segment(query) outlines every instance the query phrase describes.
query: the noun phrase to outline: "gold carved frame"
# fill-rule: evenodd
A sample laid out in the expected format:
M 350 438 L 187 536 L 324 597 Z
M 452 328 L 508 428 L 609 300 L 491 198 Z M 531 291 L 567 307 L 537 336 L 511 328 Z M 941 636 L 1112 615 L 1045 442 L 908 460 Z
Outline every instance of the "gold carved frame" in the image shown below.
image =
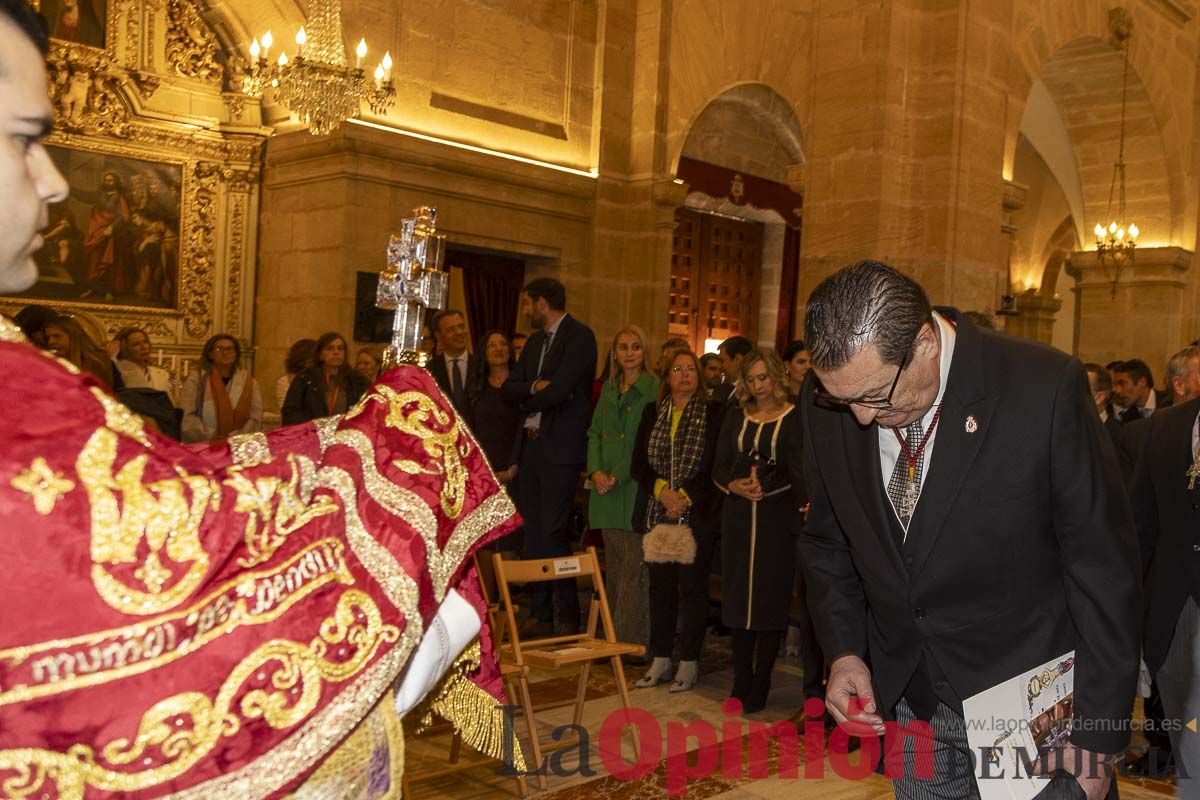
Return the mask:
M 75 315 L 109 335 L 128 324 L 141 325 L 169 352 L 194 356 L 205 339 L 217 332 L 230 333 L 249 345 L 253 309 L 248 297 L 253 288 L 261 152 L 268 130 L 260 125 L 258 108 L 229 87 L 238 85 L 243 62 L 237 54 L 220 57 L 221 43 L 193 0 L 109 0 L 104 48 L 53 39 L 47 61 L 50 95 L 55 111 L 55 126 L 47 143 L 64 148 L 182 166 L 179 270 L 176 308 L 165 309 L 113 304 L 0 297 L 0 311 L 10 314 L 32 301 Z

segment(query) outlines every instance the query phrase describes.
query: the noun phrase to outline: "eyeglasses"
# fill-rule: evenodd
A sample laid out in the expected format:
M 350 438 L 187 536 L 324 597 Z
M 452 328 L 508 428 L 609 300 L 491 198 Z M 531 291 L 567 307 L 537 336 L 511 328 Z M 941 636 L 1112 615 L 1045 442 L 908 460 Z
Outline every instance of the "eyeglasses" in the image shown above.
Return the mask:
M 862 397 L 848 399 L 837 397 L 829 393 L 818 381 L 814 387 L 814 396 L 818 403 L 831 407 L 840 408 L 847 408 L 851 406 L 881 410 L 887 410 L 892 408 L 892 400 L 897 387 L 900 376 L 909 363 L 912 349 L 911 347 L 899 366 L 887 395 L 884 399 Z
M 212 352 L 234 352 L 236 348 L 231 345 L 216 345 L 212 347 Z
M 687 365 L 685 366 L 672 366 L 670 369 L 671 372 L 676 374 L 685 373 L 696 373 L 698 369 L 693 365 Z

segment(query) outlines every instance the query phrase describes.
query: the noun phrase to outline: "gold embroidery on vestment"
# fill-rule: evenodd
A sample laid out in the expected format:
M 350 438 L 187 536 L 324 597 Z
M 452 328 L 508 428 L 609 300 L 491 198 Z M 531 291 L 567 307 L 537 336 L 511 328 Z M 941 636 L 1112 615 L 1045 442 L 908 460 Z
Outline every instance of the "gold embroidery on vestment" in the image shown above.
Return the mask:
M 270 623 L 321 587 L 337 582 L 347 586 L 355 582 L 346 565 L 343 542 L 326 538 L 313 543 L 288 560 L 272 568 L 241 575 L 222 584 L 196 605 L 130 626 L 12 648 L 0 652 L 0 706 L 58 694 L 90 686 L 99 685 L 166 666 L 239 628 Z
M 252 567 L 269 560 L 290 535 L 314 519 L 338 511 L 333 499 L 324 495 L 313 498 L 316 470 L 311 460 L 302 456 L 288 455 L 288 463 L 291 469 L 291 477 L 286 482 L 277 476 L 261 476 L 250 480 L 239 467 L 230 468 L 225 484 L 235 491 L 237 498 L 234 510 L 247 514 L 244 537 L 248 556 L 238 560 L 239 566 Z
M 434 475 L 441 476 L 440 504 L 443 511 L 449 519 L 456 519 L 462 512 L 468 475 L 464 460 L 471 451 L 471 440 L 461 434 L 457 418 L 443 410 L 434 399 L 419 391 L 397 392 L 386 385 L 378 385 L 369 398 L 386 402 L 388 409 L 385 420 L 388 426 L 417 437 L 428 455 L 433 461 L 434 469 L 427 469 L 415 461 L 400 459 L 393 462 L 396 467 L 410 474 Z
M 0 782 L 0 789 L 5 796 L 21 800 L 47 791 L 50 782 L 61 800 L 81 800 L 86 790 L 127 793 L 140 791 L 178 778 L 208 755 L 220 739 L 238 734 L 243 720 L 262 719 L 276 730 L 295 726 L 316 711 L 323 682 L 340 683 L 360 672 L 384 643 L 398 641 L 399 629 L 383 623 L 378 607 L 366 593 L 350 588 L 341 595 L 334 614 L 321 624 L 319 634 L 306 645 L 283 639 L 267 641 L 239 663 L 222 684 L 214 700 L 199 692 L 182 692 L 158 702 L 145 712 L 133 739 L 118 738 L 100 748 L 100 759 L 89 745 L 77 744 L 62 752 L 32 748 L 0 751 L 0 770 L 17 773 Z M 330 644 L 344 644 L 354 649 L 347 659 L 333 662 L 324 657 Z M 266 671 L 270 676 L 264 686 L 239 694 L 249 679 Z M 101 761 L 117 766 L 128 766 L 141 759 L 146 769 L 130 772 L 106 767 Z
M 39 514 L 45 516 L 50 514 L 61 497 L 75 488 L 75 484 L 61 473 L 55 472 L 48 464 L 41 456 L 35 458 L 30 467 L 24 470 L 12 479 L 10 485 L 33 499 L 35 511 Z

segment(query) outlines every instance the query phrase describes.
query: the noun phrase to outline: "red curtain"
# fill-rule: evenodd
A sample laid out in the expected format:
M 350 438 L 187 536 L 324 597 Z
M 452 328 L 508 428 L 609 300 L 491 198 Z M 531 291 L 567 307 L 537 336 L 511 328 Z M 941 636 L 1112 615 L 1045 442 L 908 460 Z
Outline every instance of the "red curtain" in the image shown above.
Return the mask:
M 495 329 L 510 335 L 515 331 L 520 292 L 524 282 L 524 260 L 486 253 L 448 249 L 445 263 L 462 269 L 467 318 L 473 337 L 478 338 L 488 331 Z
M 781 353 L 796 336 L 795 325 L 801 234 L 800 229 L 788 225 L 785 230 L 777 321 L 776 342 L 776 350 Z

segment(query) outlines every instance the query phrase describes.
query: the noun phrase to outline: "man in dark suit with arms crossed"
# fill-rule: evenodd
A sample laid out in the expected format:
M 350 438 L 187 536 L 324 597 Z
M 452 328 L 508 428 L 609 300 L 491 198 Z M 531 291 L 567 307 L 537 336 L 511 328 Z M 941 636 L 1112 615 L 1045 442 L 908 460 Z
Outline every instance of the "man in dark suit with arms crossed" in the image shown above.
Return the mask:
M 1081 364 L 1058 351 L 978 329 L 949 310 L 934 313 L 921 286 L 882 263 L 867 261 L 844 269 L 819 285 L 807 303 L 805 329 L 817 381 L 807 381 L 802 398 L 811 507 L 800 545 L 816 627 L 832 665 L 826 700 L 834 716 L 882 731 L 885 715 L 907 725 L 918 719 L 930 720 L 934 741 L 934 781 L 913 778 L 911 737 L 905 737 L 907 776 L 893 780 L 897 798 L 976 797 L 961 700 L 1074 649 L 1076 655 L 1074 730 L 1062 761 L 1092 799 L 1106 796 L 1111 784 L 1110 760 L 1126 746 L 1138 660 L 1140 586 L 1131 516 L 1112 447 L 1100 427 Z
M 597 363 L 596 339 L 591 329 L 565 312 L 566 293 L 562 283 L 550 278 L 537 278 L 523 288 L 521 311 L 534 329 L 517 364 L 502 388 L 505 393 L 519 401 L 526 415 L 517 444 L 518 506 L 525 523 L 525 558 L 563 557 L 571 553 L 567 526 L 580 475 L 586 461 L 587 433 L 591 417 L 591 390 Z M 533 585 L 531 634 L 574 633 L 579 625 L 579 608 L 574 579 Z

